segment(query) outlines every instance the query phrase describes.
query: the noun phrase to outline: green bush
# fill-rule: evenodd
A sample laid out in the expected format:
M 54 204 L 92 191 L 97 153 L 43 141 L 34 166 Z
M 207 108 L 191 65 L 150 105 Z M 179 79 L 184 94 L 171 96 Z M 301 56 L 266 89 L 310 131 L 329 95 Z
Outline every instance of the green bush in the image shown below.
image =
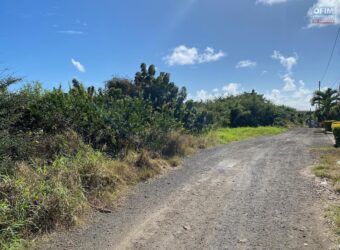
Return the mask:
M 28 124 L 30 119 L 27 116 L 27 107 L 35 95 L 26 89 L 24 89 L 18 92 L 10 92 L 4 88 L 0 88 L 0 174 L 13 174 L 15 162 L 28 159 L 31 155 L 31 149 L 29 137 L 27 135 L 26 131 L 29 130 Z
M 57 158 L 62 156 L 67 157 L 71 157 L 76 155 L 80 151 L 84 150 L 88 147 L 83 141 L 79 134 L 72 130 L 68 130 L 61 133 L 55 134 L 48 134 L 41 131 L 35 133 L 31 135 L 31 149 L 32 153 L 30 158 L 35 162 L 37 161 L 51 163 Z
M 340 124 L 340 122 L 339 121 L 336 121 L 332 122 L 332 123 L 331 127 L 333 131 L 333 128 L 339 126 Z
M 336 121 L 334 120 L 326 120 L 324 121 L 323 122 L 323 126 L 325 130 L 325 132 L 332 132 L 332 123 Z

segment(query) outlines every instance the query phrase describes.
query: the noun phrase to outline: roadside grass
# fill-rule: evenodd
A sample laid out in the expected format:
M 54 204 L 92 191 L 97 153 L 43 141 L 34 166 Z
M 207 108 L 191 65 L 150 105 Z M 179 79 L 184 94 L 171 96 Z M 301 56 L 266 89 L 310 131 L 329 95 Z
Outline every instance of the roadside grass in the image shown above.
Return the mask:
M 318 163 L 313 169 L 314 174 L 319 177 L 329 179 L 333 185 L 334 191 L 340 194 L 340 165 L 336 163 L 340 160 L 340 150 L 339 148 L 329 147 L 321 147 L 317 149 L 313 149 L 314 153 L 316 150 L 319 157 L 319 161 Z
M 321 147 L 312 149 L 312 150 L 317 156 L 319 160 L 317 164 L 313 169 L 313 173 L 318 177 L 328 179 L 332 185 L 334 191 L 338 194 L 340 194 L 340 165 L 336 163 L 340 160 L 340 148 L 335 148 L 330 146 Z M 335 227 L 336 235 L 340 236 L 340 203 L 333 205 L 328 208 L 328 214 L 334 223 Z
M 276 135 L 284 132 L 288 130 L 286 128 L 278 127 L 255 127 L 257 128 L 249 127 L 241 127 L 239 128 L 222 128 L 211 131 L 211 132 L 207 135 L 212 137 L 213 138 L 215 137 L 218 143 L 221 144 L 226 144 L 237 141 L 241 141 L 244 140 L 261 136 L 270 135 Z
M 85 144 L 73 132 L 64 134 L 58 135 L 59 141 L 55 140 L 57 151 L 56 157 L 48 162 L 39 158 L 28 162 L 18 162 L 14 176 L 0 176 L 0 249 L 27 249 L 42 234 L 58 229 L 67 229 L 83 221 L 86 214 L 93 209 L 110 209 L 116 199 L 131 186 L 139 182 L 144 181 L 181 164 L 181 160 L 184 156 L 205 148 L 264 135 L 274 135 L 286 131 L 286 129 L 271 127 L 253 128 L 217 129 L 203 135 L 196 136 L 180 132 L 175 132 L 167 135 L 161 154 L 144 150 L 138 152 L 130 151 L 123 158 L 114 159 L 98 151 Z
M 334 222 L 335 228 L 335 232 L 339 238 L 340 234 L 340 204 L 338 204 L 336 205 L 330 206 L 328 209 L 328 215 Z M 339 241 L 340 243 L 340 238 Z

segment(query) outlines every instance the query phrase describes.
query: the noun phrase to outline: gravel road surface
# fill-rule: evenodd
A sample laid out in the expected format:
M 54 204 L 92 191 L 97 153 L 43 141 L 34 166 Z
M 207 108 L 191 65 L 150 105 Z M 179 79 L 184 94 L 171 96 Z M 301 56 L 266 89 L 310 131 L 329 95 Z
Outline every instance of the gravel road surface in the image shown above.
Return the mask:
M 49 242 L 42 245 L 42 249 L 101 249 L 143 249 L 147 250 L 160 249 L 314 249 L 329 249 L 330 243 L 325 223 L 322 218 L 322 208 L 315 191 L 314 179 L 306 174 L 308 166 L 314 164 L 310 152 L 310 147 L 331 144 L 329 137 L 312 129 L 294 129 L 278 136 L 264 137 L 242 142 L 238 142 L 203 151 L 185 159 L 182 166 L 148 182 L 138 184 L 111 214 L 95 214 L 90 224 L 83 228 L 54 235 Z

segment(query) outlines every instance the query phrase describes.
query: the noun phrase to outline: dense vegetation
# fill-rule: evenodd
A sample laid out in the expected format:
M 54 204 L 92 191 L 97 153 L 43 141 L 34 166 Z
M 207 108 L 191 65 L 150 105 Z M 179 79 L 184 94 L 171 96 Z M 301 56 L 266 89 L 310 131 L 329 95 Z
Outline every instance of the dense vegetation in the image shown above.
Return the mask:
M 219 136 L 226 142 L 246 138 L 254 134 L 254 130 L 244 129 L 224 138 L 225 130 L 217 130 L 213 133 L 207 133 L 212 129 L 232 127 L 284 126 L 303 125 L 306 114 L 284 106 L 276 106 L 254 91 L 236 96 L 232 96 L 206 102 L 197 102 L 187 99 L 186 88 L 179 89 L 167 73 L 156 74 L 155 67 L 142 64 L 140 71 L 136 73 L 134 80 L 115 77 L 107 81 L 103 89 L 96 89 L 92 86 L 86 87 L 76 79 L 72 80 L 72 86 L 67 92 L 60 87 L 45 91 L 39 83 L 26 85 L 17 91 L 10 91 L 9 86 L 21 80 L 13 77 L 3 77 L 0 81 L 0 248 L 11 248 L 16 249 L 23 245 L 20 239 L 61 226 L 68 226 L 74 224 L 82 213 L 90 206 L 98 208 L 108 205 L 119 191 L 128 185 L 152 176 L 167 166 L 178 164 L 177 156 L 182 156 L 196 149 L 206 147 L 214 136 Z M 261 128 L 260 134 L 274 134 L 283 130 Z
M 204 110 L 212 115 L 214 125 L 220 127 L 243 127 L 248 126 L 252 127 L 265 126 L 284 126 L 286 127 L 304 124 L 306 117 L 306 112 L 299 112 L 292 108 L 282 106 L 278 106 L 265 99 L 263 95 L 257 94 L 254 90 L 249 93 L 244 93 L 240 95 L 221 98 L 203 103 L 197 103 L 197 107 L 201 110 Z

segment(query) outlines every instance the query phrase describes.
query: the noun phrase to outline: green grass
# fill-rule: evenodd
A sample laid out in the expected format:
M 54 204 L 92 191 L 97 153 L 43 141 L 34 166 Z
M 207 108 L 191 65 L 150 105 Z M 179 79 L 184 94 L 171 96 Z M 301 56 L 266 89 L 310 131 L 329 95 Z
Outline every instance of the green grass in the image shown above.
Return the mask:
M 257 128 L 249 127 L 242 127 L 240 128 L 222 128 L 211 131 L 208 135 L 208 136 L 215 137 L 218 143 L 221 144 L 226 144 L 237 141 L 240 141 L 244 140 L 261 136 L 270 135 L 276 135 L 284 132 L 288 130 L 286 128 L 278 127 L 255 127 Z
M 340 205 L 338 202 L 337 204 L 328 206 L 328 207 L 326 210 L 326 217 L 327 217 L 333 221 L 334 229 L 335 232 L 338 238 L 338 242 L 340 243 Z
M 335 192 L 340 193 L 340 167 L 337 163 L 340 159 L 340 148 L 336 148 L 328 146 L 326 147 L 313 148 L 312 151 L 317 157 L 319 160 L 317 165 L 313 169 L 313 173 L 317 176 L 321 178 L 325 178 L 329 180 L 332 185 Z M 336 234 L 340 236 L 340 203 L 333 205 L 328 209 L 328 214 L 334 222 Z

